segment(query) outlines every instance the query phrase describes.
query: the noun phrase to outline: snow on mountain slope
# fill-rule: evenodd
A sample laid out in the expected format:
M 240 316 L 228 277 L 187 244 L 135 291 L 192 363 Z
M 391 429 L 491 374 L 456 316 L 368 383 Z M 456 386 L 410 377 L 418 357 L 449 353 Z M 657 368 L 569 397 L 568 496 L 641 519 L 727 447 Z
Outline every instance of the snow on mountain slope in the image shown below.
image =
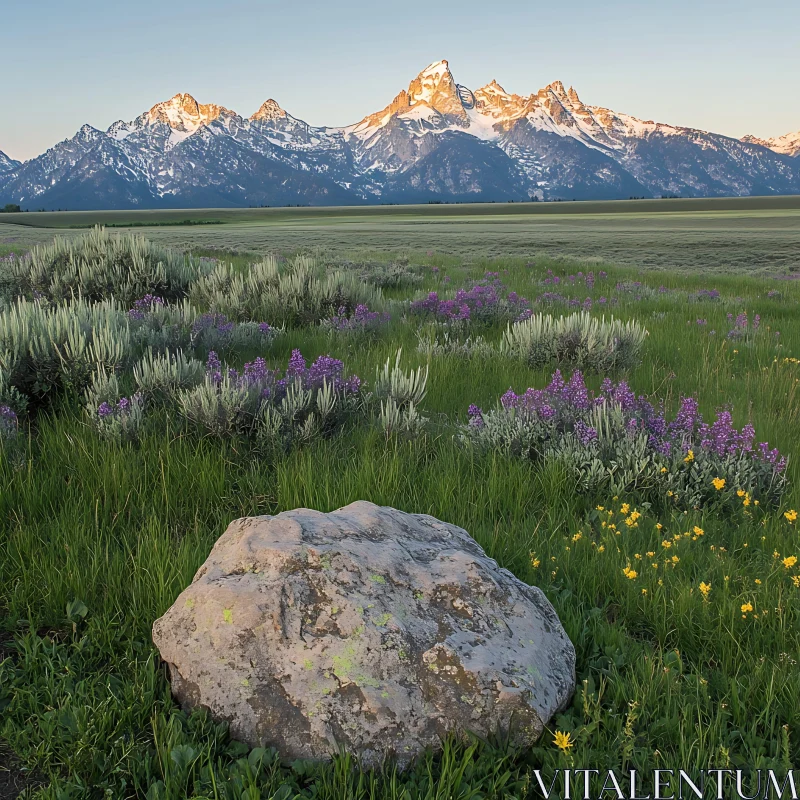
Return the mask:
M 117 121 L 105 133 L 89 126 L 23 165 L 0 154 L 0 199 L 40 207 L 110 207 L 176 205 L 238 205 L 284 203 L 402 202 L 415 198 L 466 199 L 568 199 L 640 196 L 800 193 L 800 133 L 769 140 L 735 139 L 699 130 L 646 121 L 599 106 L 584 104 L 575 89 L 556 81 L 528 95 L 510 94 L 495 80 L 474 91 L 457 83 L 446 60 L 426 66 L 386 107 L 347 127 L 314 127 L 288 113 L 271 98 L 248 118 L 217 104 L 202 104 L 184 92 L 155 105 L 130 122 Z
M 4 153 L 5 152 L 0 151 L 0 174 L 11 171 L 17 167 L 22 163 L 12 159 Z
M 791 156 L 800 156 L 800 130 L 780 137 L 776 137 L 768 139 L 762 139 L 749 135 L 742 138 L 742 142 L 754 144 L 769 148 L 775 152 Z

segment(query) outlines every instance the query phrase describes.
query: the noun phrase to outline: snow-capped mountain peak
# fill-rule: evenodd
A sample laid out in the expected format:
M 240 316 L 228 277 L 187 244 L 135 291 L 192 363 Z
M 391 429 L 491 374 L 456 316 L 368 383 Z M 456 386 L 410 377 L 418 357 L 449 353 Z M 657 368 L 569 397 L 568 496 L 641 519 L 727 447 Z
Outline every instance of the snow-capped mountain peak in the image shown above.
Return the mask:
M 423 104 L 444 115 L 456 115 L 461 117 L 465 116 L 464 106 L 455 81 L 446 60 L 441 60 L 428 66 L 410 83 L 407 94 L 410 108 Z
M 250 118 L 252 120 L 274 120 L 286 117 L 288 113 L 273 99 L 267 99 L 260 107 Z
M 4 152 L 0 151 L 0 173 L 8 172 L 19 166 L 20 166 L 20 162 L 10 158 Z
M 749 135 L 743 137 L 741 141 L 747 143 L 760 145 L 768 148 L 778 153 L 793 156 L 800 156 L 800 130 L 795 132 L 787 134 L 783 136 L 764 139 Z
M 219 118 L 223 114 L 230 115 L 234 113 L 223 107 L 215 104 L 199 104 L 195 98 L 186 93 L 178 93 L 169 100 L 157 104 L 139 118 L 145 124 L 163 123 L 175 130 L 191 133 L 203 125 L 207 125 Z
M 490 83 L 480 88 L 474 92 L 478 109 L 482 114 L 490 116 L 497 120 L 509 120 L 518 118 L 524 115 L 531 105 L 531 96 L 524 97 L 516 94 L 509 94 L 494 78 Z
M 168 100 L 158 103 L 131 122 L 117 121 L 108 129 L 107 134 L 118 142 L 128 138 L 131 134 L 149 129 L 166 131 L 168 135 L 164 145 L 166 149 L 170 149 L 196 132 L 218 120 L 226 121 L 237 117 L 236 113 L 216 104 L 201 104 L 189 93 L 178 93 Z

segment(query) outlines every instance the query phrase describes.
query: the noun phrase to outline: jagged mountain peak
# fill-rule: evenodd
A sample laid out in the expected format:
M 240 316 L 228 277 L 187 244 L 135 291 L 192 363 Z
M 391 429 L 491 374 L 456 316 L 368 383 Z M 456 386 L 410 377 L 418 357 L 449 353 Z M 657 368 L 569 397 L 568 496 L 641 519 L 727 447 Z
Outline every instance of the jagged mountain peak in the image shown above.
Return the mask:
M 263 120 L 267 121 L 287 117 L 287 112 L 273 99 L 267 99 L 250 118 L 252 120 Z
M 482 87 L 483 90 L 487 92 L 497 93 L 506 95 L 508 94 L 503 87 L 497 80 L 493 78 L 486 86 Z
M 103 136 L 103 132 L 88 124 L 84 124 L 75 135 L 74 139 L 87 142 L 92 141 L 96 141 Z
M 137 122 L 144 124 L 164 123 L 174 130 L 191 133 L 202 125 L 206 125 L 214 121 L 223 115 L 234 116 L 234 112 L 215 104 L 201 104 L 189 93 L 178 93 L 168 100 L 158 103 L 138 118 Z
M 567 92 L 562 81 L 556 80 L 548 85 L 545 90 L 549 90 L 561 97 L 567 97 Z
M 418 74 L 418 78 L 429 77 L 437 80 L 449 75 L 450 79 L 452 79 L 452 74 L 449 68 L 449 61 L 442 59 L 431 63 Z
M 19 166 L 21 162 L 12 159 L 2 151 L 0 151 L 0 172 L 6 172 L 11 170 Z
M 423 70 L 419 74 L 410 84 L 407 92 L 409 106 L 424 104 L 442 114 L 465 116 L 463 104 L 458 92 L 457 85 L 446 60 L 441 60 L 431 64 Z
M 781 154 L 800 157 L 800 130 L 778 137 L 774 137 L 767 139 L 760 138 L 750 135 L 742 137 L 741 141 L 750 144 L 755 144 L 763 146 Z
M 401 90 L 383 110 L 369 115 L 349 129 L 356 131 L 367 132 L 387 124 L 393 117 L 402 115 L 408 119 L 416 120 L 434 117 L 438 114 L 466 119 L 466 113 L 454 78 L 445 59 L 430 64 L 417 75 L 410 83 L 407 90 Z

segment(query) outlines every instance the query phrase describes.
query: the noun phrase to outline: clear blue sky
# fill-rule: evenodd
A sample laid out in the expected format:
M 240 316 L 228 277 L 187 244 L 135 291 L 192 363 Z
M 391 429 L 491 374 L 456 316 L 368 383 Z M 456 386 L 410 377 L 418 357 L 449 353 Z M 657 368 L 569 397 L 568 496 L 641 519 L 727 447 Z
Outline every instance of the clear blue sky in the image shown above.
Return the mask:
M 194 0 L 139 0 L 123 3 L 95 0 L 6 2 L 1 7 L 3 78 L 0 84 L 0 150 L 17 159 L 29 158 L 73 134 L 85 122 L 104 129 L 118 119 L 128 120 L 179 91 L 188 91 L 201 102 L 215 102 L 248 116 L 269 96 L 293 114 L 313 124 L 345 125 L 383 107 L 428 63 L 446 57 L 457 81 L 474 89 L 495 78 L 509 91 L 527 94 L 556 79 L 575 86 L 583 100 L 648 119 L 703 128 L 738 137 L 747 133 L 768 137 L 800 129 L 800 2 L 796 0 L 582 0 L 490 2 L 438 0 L 395 2 L 355 0 L 261 2 Z

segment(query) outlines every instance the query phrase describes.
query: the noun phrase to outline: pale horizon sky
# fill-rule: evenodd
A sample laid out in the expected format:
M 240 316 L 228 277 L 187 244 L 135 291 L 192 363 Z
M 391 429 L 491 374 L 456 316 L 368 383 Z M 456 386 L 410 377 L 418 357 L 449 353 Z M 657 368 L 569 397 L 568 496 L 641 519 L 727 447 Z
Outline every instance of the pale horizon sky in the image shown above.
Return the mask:
M 348 125 L 387 105 L 429 63 L 446 58 L 457 82 L 475 89 L 495 78 L 508 91 L 527 95 L 557 79 L 575 87 L 584 103 L 608 107 L 640 118 L 704 129 L 738 138 L 749 133 L 766 138 L 800 130 L 800 2 L 764 0 L 757 5 L 743 0 L 675 0 L 645 4 L 628 0 L 573 0 L 554 4 L 528 0 L 488 4 L 473 0 L 393 3 L 384 7 L 366 0 L 284 2 L 232 0 L 224 8 L 210 0 L 139 0 L 134 6 L 87 0 L 34 2 L 11 5 L 1 10 L 5 78 L 0 86 L 0 150 L 19 161 L 34 157 L 88 124 L 103 130 L 119 119 L 128 120 L 179 92 L 189 92 L 201 103 L 215 102 L 248 117 L 268 98 L 275 98 L 287 111 L 313 125 Z

